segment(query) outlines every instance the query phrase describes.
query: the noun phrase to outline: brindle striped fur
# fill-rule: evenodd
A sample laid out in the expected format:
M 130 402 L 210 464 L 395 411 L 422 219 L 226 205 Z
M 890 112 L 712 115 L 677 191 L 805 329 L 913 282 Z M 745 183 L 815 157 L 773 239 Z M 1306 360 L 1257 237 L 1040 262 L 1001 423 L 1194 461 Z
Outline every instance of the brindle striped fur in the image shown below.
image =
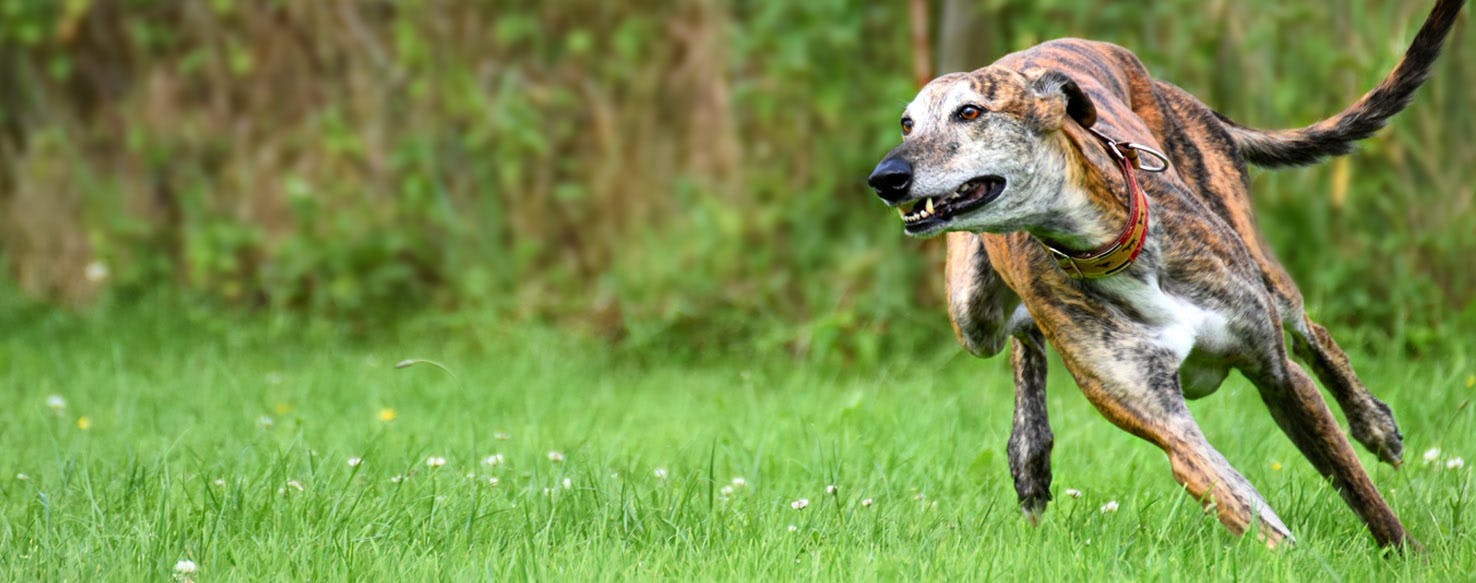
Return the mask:
M 1351 151 L 1351 142 L 1368 137 L 1403 107 L 1426 76 L 1465 1 L 1439 0 L 1402 62 L 1376 88 L 1339 115 L 1299 130 L 1261 131 L 1235 124 L 1178 87 L 1152 78 L 1132 52 L 1114 45 L 1075 39 L 1055 40 L 1003 57 L 985 69 L 941 76 L 922 90 L 905 114 L 915 128 L 878 168 L 906 161 L 907 181 L 894 180 L 887 198 L 892 204 L 946 196 L 972 175 L 1004 175 L 1009 184 L 999 198 L 920 235 L 947 232 L 948 312 L 959 342 L 974 355 L 993 356 L 1010 340 L 1016 385 L 1016 411 L 1008 452 L 1021 507 L 1033 521 L 1049 500 L 1051 431 L 1044 406 L 1044 344 L 1053 346 L 1091 403 L 1112 423 L 1166 451 L 1175 478 L 1235 533 L 1253 532 L 1271 546 L 1292 540 L 1290 532 L 1252 485 L 1205 440 L 1184 402 L 1213 392 L 1233 367 L 1254 383 L 1278 425 L 1367 525 L 1379 545 L 1417 546 L 1372 484 L 1312 379 L 1288 356 L 1283 330 L 1292 337 L 1292 351 L 1333 394 L 1349 420 L 1352 436 L 1385 462 L 1398 467 L 1402 453 L 1401 436 L 1388 407 L 1365 389 L 1329 333 L 1305 315 L 1299 290 L 1257 234 L 1245 163 L 1275 166 L 1306 163 Z M 1173 162 L 1171 171 L 1138 177 L 1150 200 L 1151 230 L 1143 254 L 1126 272 L 1101 280 L 1078 280 L 1061 271 L 1035 239 L 1084 250 L 1111 239 L 1125 218 L 1126 186 L 1101 147 L 1080 125 L 1094 113 L 1103 134 L 1164 150 Z M 967 121 L 955 113 L 961 102 L 981 107 L 986 114 Z

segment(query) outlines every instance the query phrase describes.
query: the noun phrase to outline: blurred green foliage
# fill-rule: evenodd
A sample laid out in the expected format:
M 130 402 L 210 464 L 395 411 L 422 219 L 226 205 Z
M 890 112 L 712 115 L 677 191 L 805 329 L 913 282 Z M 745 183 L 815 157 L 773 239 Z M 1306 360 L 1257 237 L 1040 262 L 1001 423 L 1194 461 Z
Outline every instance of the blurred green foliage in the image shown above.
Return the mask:
M 549 2 L 192 2 L 161 0 L 0 0 L 0 255 L 16 288 L 50 301 L 113 304 L 166 288 L 231 305 L 369 322 L 423 309 L 488 311 L 504 321 L 548 320 L 637 345 L 677 338 L 698 349 L 743 339 L 806 354 L 871 361 L 886 347 L 945 340 L 938 242 L 909 241 L 862 185 L 870 166 L 897 140 L 895 119 L 913 91 L 906 5 L 827 0 L 800 3 L 558 0 Z M 1472 212 L 1476 128 L 1467 89 L 1476 79 L 1476 51 L 1463 23 L 1415 105 L 1352 159 L 1311 169 L 1252 175 L 1264 232 L 1303 286 L 1316 318 L 1360 327 L 1361 338 L 1416 351 L 1474 321 L 1476 214 Z M 1237 120 L 1265 127 L 1302 125 L 1343 108 L 1392 68 L 1428 10 L 1428 2 L 1283 3 L 1268 0 L 1146 3 L 990 0 L 948 4 L 970 16 L 967 48 L 945 48 L 942 60 L 982 66 L 1005 52 L 1061 35 L 1114 41 L 1135 50 L 1156 74 L 1186 88 Z

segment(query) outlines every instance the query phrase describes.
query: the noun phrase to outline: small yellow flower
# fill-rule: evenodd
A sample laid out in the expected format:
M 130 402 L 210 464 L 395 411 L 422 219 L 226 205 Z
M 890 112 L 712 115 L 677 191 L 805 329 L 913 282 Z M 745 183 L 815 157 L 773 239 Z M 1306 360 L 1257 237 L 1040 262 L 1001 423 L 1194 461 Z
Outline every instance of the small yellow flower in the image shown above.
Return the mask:
M 382 422 L 390 422 L 395 420 L 398 415 L 396 410 L 392 408 L 387 407 L 380 410 L 377 415 L 378 419 Z
M 1281 463 L 1277 462 L 1272 462 L 1270 466 L 1273 471 L 1280 471 L 1283 467 Z
M 1471 374 L 1466 378 L 1465 383 L 1466 388 L 1476 387 L 1476 374 Z
M 90 429 L 92 425 L 92 421 L 89 417 L 84 415 L 79 417 L 76 421 L 76 425 L 79 430 L 86 431 Z
M 288 403 L 284 402 L 280 402 L 275 405 L 273 409 L 275 414 L 280 415 L 285 415 L 292 411 L 292 406 Z

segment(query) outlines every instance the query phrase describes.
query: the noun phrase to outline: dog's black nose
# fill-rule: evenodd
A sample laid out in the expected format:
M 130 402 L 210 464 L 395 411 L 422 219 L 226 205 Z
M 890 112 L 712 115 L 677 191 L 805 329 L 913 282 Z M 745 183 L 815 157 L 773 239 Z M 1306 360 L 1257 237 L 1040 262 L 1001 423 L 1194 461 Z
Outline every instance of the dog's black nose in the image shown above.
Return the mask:
M 876 192 L 878 196 L 888 203 L 895 203 L 905 198 L 912 181 L 912 168 L 906 161 L 897 157 L 888 157 L 881 161 L 876 167 L 868 179 L 868 183 Z

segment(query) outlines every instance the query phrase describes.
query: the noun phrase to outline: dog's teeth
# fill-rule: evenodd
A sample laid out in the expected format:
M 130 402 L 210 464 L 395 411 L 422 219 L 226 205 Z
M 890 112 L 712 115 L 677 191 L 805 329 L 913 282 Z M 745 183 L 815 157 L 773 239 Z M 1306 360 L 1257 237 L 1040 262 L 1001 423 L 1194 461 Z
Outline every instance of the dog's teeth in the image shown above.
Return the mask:
M 926 198 L 925 201 L 925 209 L 928 214 L 934 213 L 934 202 L 932 198 Z

